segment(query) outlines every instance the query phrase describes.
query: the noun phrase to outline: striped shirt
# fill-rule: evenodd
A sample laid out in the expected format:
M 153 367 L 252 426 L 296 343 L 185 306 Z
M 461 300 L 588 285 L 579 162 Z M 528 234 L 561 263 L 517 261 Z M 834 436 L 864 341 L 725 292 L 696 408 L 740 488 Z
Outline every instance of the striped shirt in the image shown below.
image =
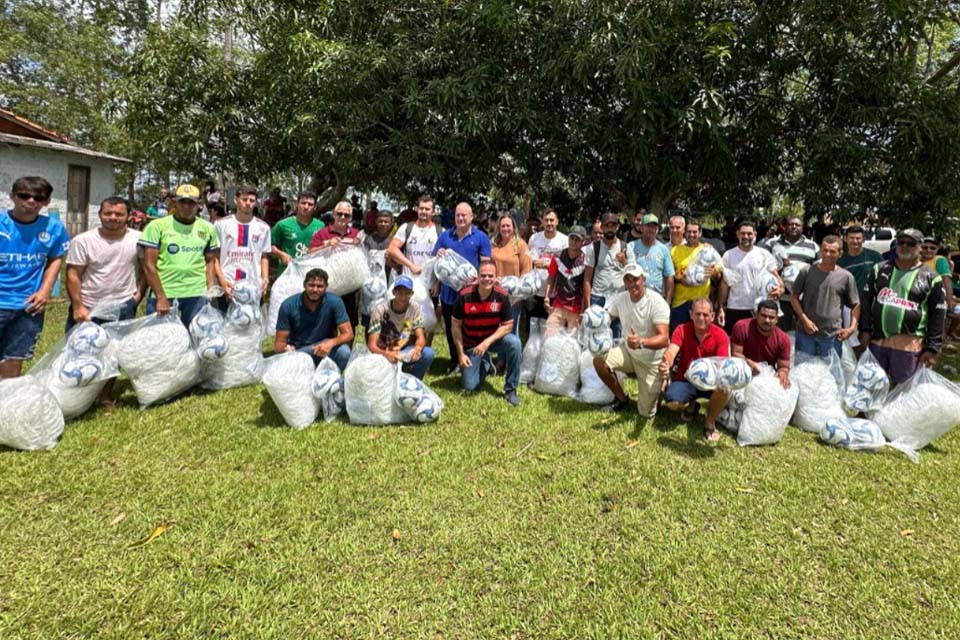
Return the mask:
M 474 284 L 464 288 L 460 291 L 453 309 L 453 317 L 461 322 L 461 330 L 464 351 L 471 349 L 493 334 L 500 326 L 513 321 L 511 306 L 508 293 L 496 284 L 490 294 L 484 299 L 479 292 L 479 285 Z

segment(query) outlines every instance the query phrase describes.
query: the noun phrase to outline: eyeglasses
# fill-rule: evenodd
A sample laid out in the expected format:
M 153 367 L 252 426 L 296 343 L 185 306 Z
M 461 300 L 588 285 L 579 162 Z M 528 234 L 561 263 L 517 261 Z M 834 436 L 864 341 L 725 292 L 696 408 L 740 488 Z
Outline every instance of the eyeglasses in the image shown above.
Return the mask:
M 341 218 L 345 218 L 352 217 L 352 213 L 341 213 L 337 212 L 339 213 L 334 213 L 335 217 Z
M 926 251 L 934 251 L 938 250 L 938 246 L 936 245 L 921 245 L 921 248 Z
M 22 192 L 18 192 L 14 194 L 16 198 L 20 200 L 27 201 L 32 200 L 36 202 L 43 202 L 47 201 L 48 197 L 43 195 Z
M 917 246 L 919 244 L 914 240 L 897 239 L 898 246 L 902 246 L 912 248 Z

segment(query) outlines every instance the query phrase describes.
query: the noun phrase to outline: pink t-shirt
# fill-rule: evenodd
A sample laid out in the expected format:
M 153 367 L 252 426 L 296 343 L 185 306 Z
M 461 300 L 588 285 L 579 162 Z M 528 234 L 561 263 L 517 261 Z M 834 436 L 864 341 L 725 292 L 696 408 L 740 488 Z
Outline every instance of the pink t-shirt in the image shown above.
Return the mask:
M 75 236 L 71 242 L 66 261 L 68 265 L 81 266 L 85 267 L 81 280 L 81 300 L 85 306 L 89 308 L 102 301 L 130 298 L 137 290 L 138 251 L 137 244 L 141 232 L 128 228 L 121 239 L 108 239 L 103 237 L 99 229 L 93 229 Z

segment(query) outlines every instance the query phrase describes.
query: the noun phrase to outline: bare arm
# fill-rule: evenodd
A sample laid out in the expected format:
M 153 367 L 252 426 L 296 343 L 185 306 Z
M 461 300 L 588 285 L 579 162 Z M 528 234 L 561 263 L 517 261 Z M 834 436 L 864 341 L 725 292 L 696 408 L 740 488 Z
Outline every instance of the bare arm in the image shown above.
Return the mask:
M 159 252 L 158 248 L 146 247 L 144 250 L 143 266 L 145 279 L 150 288 L 154 293 L 156 297 L 156 310 L 159 315 L 165 315 L 169 312 L 170 306 L 159 277 L 157 269 L 157 263 Z
M 89 320 L 89 311 L 82 302 L 81 295 L 81 287 L 82 277 L 85 270 L 85 265 L 67 265 L 66 285 L 68 296 L 70 300 L 72 308 L 72 317 L 75 322 L 80 322 Z
M 391 241 L 386 251 L 386 255 L 396 263 L 405 267 L 418 276 L 421 272 L 421 268 L 405 256 L 401 250 L 402 242 L 400 238 L 394 237 Z
M 275 353 L 282 353 L 286 351 L 290 345 L 288 344 L 289 330 L 277 330 L 274 343 L 274 349 Z
M 664 278 L 664 297 L 667 303 L 671 305 L 675 286 L 675 276 L 668 276 Z

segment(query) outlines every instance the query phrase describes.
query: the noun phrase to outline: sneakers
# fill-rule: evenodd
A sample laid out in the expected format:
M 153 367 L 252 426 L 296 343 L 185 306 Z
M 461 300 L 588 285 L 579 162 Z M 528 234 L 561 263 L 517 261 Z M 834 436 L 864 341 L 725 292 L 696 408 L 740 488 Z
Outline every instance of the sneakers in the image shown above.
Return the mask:
M 603 407 L 603 411 L 607 412 L 620 413 L 629 411 L 631 406 L 631 402 L 627 399 L 621 400 L 617 399 L 611 404 Z
M 505 400 L 513 406 L 519 406 L 521 403 L 521 401 L 516 392 L 517 391 L 512 391 L 505 393 Z

